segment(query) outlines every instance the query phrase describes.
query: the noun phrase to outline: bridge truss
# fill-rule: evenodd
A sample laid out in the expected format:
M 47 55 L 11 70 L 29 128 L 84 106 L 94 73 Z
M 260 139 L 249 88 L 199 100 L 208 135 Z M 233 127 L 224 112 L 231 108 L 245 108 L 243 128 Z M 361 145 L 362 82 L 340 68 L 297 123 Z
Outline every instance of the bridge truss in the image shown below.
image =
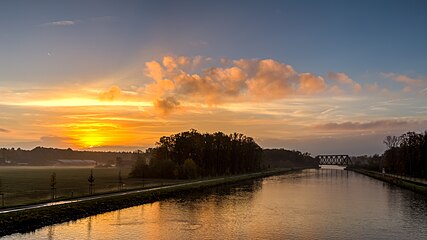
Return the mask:
M 350 155 L 319 155 L 315 157 L 317 161 L 318 159 L 319 165 L 334 165 L 347 166 L 352 164 L 352 162 L 349 156 Z

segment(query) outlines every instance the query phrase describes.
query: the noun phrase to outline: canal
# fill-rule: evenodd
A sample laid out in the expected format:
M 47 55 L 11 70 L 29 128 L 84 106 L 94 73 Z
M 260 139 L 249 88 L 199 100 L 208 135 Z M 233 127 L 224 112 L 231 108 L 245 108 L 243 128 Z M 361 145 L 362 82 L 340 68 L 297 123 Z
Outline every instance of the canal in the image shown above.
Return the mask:
M 129 208 L 102 214 L 70 222 L 45 227 L 30 233 L 5 236 L 4 239 L 153 239 L 427 239 L 427 197 L 356 173 L 338 169 L 312 169 L 246 182 L 236 185 L 219 187 L 177 198 Z

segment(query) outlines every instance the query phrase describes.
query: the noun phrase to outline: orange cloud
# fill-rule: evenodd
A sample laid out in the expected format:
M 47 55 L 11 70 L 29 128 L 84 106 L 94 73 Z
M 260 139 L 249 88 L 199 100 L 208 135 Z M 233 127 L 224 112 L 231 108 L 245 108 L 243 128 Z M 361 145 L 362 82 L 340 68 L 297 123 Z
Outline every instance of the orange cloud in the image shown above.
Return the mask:
M 353 91 L 357 93 L 361 91 L 362 90 L 362 86 L 358 83 L 356 82 L 352 79 L 346 74 L 341 72 L 329 72 L 328 74 L 328 78 L 332 80 L 334 80 L 338 82 L 338 84 L 343 85 L 347 85 L 352 87 Z
M 297 71 L 290 65 L 271 59 L 240 59 L 236 60 L 222 59 L 216 61 L 210 58 L 199 56 L 194 57 L 182 56 L 177 57 L 171 56 L 165 56 L 159 61 L 150 61 L 145 63 L 144 74 L 153 81 L 142 87 L 134 87 L 131 95 L 115 86 L 99 95 L 99 99 L 103 101 L 128 100 L 136 100 L 136 98 L 151 102 L 156 113 L 167 114 L 180 105 L 205 104 L 212 106 L 228 103 L 247 102 L 269 102 L 295 96 L 310 96 L 322 94 L 327 91 L 332 93 L 341 95 L 346 94 L 349 85 L 352 91 L 357 92 L 361 91 L 362 86 L 344 73 L 329 72 L 328 78 L 338 83 L 328 86 L 324 78 L 312 73 L 301 73 Z M 206 69 L 200 69 L 205 65 Z
M 176 58 L 169 56 L 165 56 L 161 62 L 153 61 L 146 63 L 145 74 L 155 81 L 145 86 L 144 92 L 155 96 L 155 101 L 172 96 L 177 100 L 181 100 L 204 103 L 211 105 L 221 104 L 225 102 L 246 101 L 268 101 L 285 98 L 292 95 L 311 94 L 320 93 L 326 88 L 326 84 L 323 78 L 310 73 L 298 73 L 289 65 L 270 59 L 241 59 L 233 61 L 229 60 L 225 61 L 221 58 L 222 67 L 210 67 L 201 72 L 190 73 L 180 66 L 191 64 L 193 69 L 202 63 L 206 64 L 214 61 L 212 59 L 199 56 L 193 58 L 181 56 Z
M 167 68 L 168 71 L 172 71 L 177 67 L 177 63 L 173 57 L 169 56 L 165 56 L 163 59 L 163 66 Z
M 162 80 L 164 75 L 162 66 L 158 62 L 154 61 L 150 61 L 152 62 L 148 62 L 144 65 L 146 65 L 146 72 L 145 70 L 146 75 L 150 77 L 156 81 Z
M 241 59 L 236 61 L 236 65 L 240 66 L 248 72 L 248 74 L 254 74 L 246 81 L 249 95 L 255 96 L 256 100 L 265 100 L 280 99 L 288 96 L 296 92 L 295 88 L 297 73 L 290 65 L 283 64 L 271 59 L 257 60 L 247 60 Z
M 112 86 L 109 90 L 105 92 L 101 92 L 99 96 L 99 99 L 102 101 L 111 101 L 119 99 L 122 95 L 122 91 L 119 87 L 115 86 Z
M 300 75 L 301 82 L 300 85 L 300 90 L 305 93 L 314 93 L 321 92 L 326 88 L 326 84 L 323 78 L 309 73 L 305 73 Z

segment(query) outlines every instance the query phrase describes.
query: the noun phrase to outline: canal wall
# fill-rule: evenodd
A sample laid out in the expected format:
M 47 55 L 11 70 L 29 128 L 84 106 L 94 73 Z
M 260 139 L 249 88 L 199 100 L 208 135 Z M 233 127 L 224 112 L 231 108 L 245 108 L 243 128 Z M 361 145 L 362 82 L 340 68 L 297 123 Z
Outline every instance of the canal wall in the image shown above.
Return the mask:
M 352 169 L 347 169 L 367 176 L 368 176 L 379 180 L 387 182 L 391 184 L 411 190 L 422 194 L 427 195 L 427 185 L 423 183 L 417 182 L 410 180 L 401 178 L 396 176 L 392 176 L 387 174 L 383 174 L 378 172 L 367 170 L 350 168 Z
M 304 169 L 304 168 L 291 169 L 277 169 L 254 173 L 202 180 L 182 184 L 167 186 L 150 190 L 135 192 L 129 192 L 124 195 L 119 193 L 115 196 L 110 195 L 102 198 L 91 199 L 58 205 L 46 206 L 30 209 L 23 209 L 18 211 L 3 213 L 0 214 L 0 237 L 6 235 L 20 232 L 22 233 L 31 231 L 49 225 L 71 221 L 90 216 L 107 212 L 135 206 L 147 203 L 150 203 L 169 198 L 180 197 L 195 191 L 201 191 L 206 188 L 220 185 L 233 183 L 287 173 Z

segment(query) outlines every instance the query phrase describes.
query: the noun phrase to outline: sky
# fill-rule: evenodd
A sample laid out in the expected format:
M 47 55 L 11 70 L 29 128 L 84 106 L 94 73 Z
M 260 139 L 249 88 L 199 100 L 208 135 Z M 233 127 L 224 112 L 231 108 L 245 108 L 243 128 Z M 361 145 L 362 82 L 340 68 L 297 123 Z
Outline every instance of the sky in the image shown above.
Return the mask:
M 164 1 L 6 1 L 0 1 L 0 146 L 30 149 L 39 146 L 80 149 L 130 151 L 154 146 L 159 137 L 193 129 L 203 132 L 239 132 L 252 137 L 264 148 L 296 149 L 314 154 L 344 154 L 359 155 L 381 153 L 385 150 L 384 139 L 387 135 L 400 135 L 409 131 L 421 132 L 427 129 L 427 2 L 421 0 L 399 1 Z

